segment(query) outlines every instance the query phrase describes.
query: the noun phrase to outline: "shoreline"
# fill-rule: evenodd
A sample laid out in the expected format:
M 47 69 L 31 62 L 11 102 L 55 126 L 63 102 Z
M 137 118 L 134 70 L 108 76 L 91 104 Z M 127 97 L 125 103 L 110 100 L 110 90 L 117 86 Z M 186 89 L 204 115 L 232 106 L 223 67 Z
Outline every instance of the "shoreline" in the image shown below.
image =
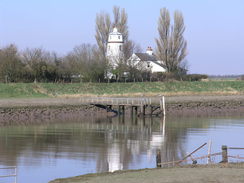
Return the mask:
M 108 113 L 104 110 L 97 108 L 93 106 L 87 105 L 82 104 L 80 98 L 34 98 L 32 99 L 0 99 L 0 125 L 4 125 L 13 124 L 20 121 L 33 121 L 31 122 L 39 121 L 43 121 L 47 120 L 50 121 L 60 119 L 69 119 L 86 117 L 93 116 L 104 117 L 108 116 L 113 116 L 113 113 Z M 184 96 L 166 97 L 166 116 L 205 116 L 228 115 L 244 115 L 244 95 L 230 95 L 228 96 Z M 125 115 L 130 115 L 130 108 L 126 108 Z

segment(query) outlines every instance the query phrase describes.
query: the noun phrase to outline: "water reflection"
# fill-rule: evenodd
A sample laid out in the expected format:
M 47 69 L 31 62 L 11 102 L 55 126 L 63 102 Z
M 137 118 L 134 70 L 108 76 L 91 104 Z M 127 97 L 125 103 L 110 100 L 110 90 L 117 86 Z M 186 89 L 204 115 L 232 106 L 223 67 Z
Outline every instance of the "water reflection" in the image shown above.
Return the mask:
M 40 125 L 18 126 L 2 127 L 0 130 L 0 166 L 18 166 L 21 173 L 19 183 L 26 182 L 27 177 L 30 182 L 37 182 L 33 175 L 39 171 L 47 175 L 42 181 L 40 178 L 40 182 L 51 180 L 56 178 L 72 176 L 88 173 L 112 171 L 126 169 L 151 168 L 156 167 L 155 156 L 156 149 L 161 149 L 162 155 L 162 162 L 174 161 L 180 159 L 185 155 L 187 151 L 192 150 L 192 144 L 196 145 L 201 144 L 206 140 L 211 132 L 224 128 L 230 129 L 230 127 L 237 126 L 243 129 L 243 118 L 232 118 L 228 119 L 212 118 L 155 118 L 129 118 L 124 116 L 113 118 L 101 118 L 89 117 L 70 122 L 62 121 Z

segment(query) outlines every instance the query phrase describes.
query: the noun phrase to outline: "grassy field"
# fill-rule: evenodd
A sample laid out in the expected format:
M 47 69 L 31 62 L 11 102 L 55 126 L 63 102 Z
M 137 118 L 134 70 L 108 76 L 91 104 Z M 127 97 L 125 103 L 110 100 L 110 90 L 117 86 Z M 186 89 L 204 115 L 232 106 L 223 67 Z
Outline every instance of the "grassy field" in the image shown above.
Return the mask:
M 178 95 L 240 95 L 244 94 L 244 81 L 210 81 L 206 82 L 155 82 L 133 83 L 74 83 L 70 84 L 44 83 L 16 83 L 6 84 L 0 83 L 0 98 L 29 98 L 52 97 L 92 96 L 137 96 L 146 95 L 146 96 L 163 95 L 169 96 Z

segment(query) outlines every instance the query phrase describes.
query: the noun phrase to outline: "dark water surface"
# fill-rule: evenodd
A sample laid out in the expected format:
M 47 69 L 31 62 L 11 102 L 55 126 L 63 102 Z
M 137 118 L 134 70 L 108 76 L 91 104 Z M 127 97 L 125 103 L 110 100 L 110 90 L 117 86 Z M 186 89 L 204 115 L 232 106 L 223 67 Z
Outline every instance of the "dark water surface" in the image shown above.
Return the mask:
M 244 117 L 231 116 L 233 117 L 193 117 L 169 118 L 163 119 L 157 118 L 135 119 L 118 117 L 111 119 L 106 118 L 100 119 L 90 118 L 74 121 L 54 123 L 50 123 L 39 125 L 24 125 L 4 127 L 0 127 L 0 167 L 13 166 L 17 166 L 18 175 L 17 177 L 18 183 L 46 183 L 50 180 L 90 173 L 103 172 L 130 169 L 152 168 L 156 167 L 155 158 L 156 149 L 161 149 L 163 162 L 178 160 L 205 142 L 212 140 L 212 152 L 219 152 L 221 149 L 221 145 L 244 147 Z M 194 156 L 207 155 L 207 146 L 194 155 Z M 0 178 L 0 182 L 8 183 L 8 180 Z M 233 152 L 244 156 L 244 152 Z M 203 160 L 198 163 L 207 163 Z

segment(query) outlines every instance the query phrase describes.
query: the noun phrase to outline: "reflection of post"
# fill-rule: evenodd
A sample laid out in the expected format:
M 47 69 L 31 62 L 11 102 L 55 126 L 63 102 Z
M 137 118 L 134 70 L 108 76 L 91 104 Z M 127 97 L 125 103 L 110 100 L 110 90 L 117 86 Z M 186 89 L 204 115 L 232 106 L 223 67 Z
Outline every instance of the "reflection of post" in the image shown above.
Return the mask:
M 142 119 L 143 123 L 143 127 L 145 127 L 146 122 L 145 121 L 145 116 L 141 117 L 144 119 Z
M 123 112 L 122 117 L 122 122 L 124 125 L 125 121 L 125 114 Z
M 213 141 L 209 140 L 208 153 L 208 155 L 207 164 L 211 163 L 211 155 L 210 157 L 211 151 L 212 142 Z
M 164 138 L 165 136 L 165 124 L 166 126 L 165 121 L 165 116 L 163 116 L 163 123 L 162 134 Z
M 131 121 L 132 126 L 134 123 L 134 117 L 133 115 L 130 117 Z
M 161 153 L 160 149 L 157 149 L 156 152 L 156 166 L 157 168 L 161 167 Z
M 165 99 L 164 95 L 162 99 L 163 107 L 163 115 L 165 116 L 166 115 L 165 106 Z
M 135 107 L 131 106 L 131 116 L 133 119 L 133 108 Z
M 135 125 L 139 124 L 138 123 L 138 118 L 136 114 L 135 119 Z

